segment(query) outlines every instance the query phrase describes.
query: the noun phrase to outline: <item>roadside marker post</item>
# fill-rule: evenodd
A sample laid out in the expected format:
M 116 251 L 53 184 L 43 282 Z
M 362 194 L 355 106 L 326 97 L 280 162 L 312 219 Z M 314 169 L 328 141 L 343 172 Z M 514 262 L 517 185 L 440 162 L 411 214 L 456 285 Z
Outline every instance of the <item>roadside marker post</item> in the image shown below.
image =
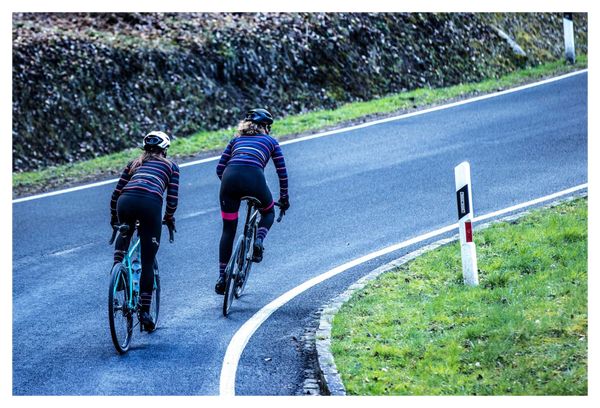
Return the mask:
M 565 57 L 567 61 L 572 64 L 575 62 L 575 45 L 574 41 L 573 18 L 572 13 L 564 13 L 563 22 L 564 31 L 565 53 Z
M 464 283 L 469 286 L 476 286 L 479 284 L 476 254 L 476 248 L 473 239 L 473 232 L 472 228 L 473 212 L 472 195 L 470 171 L 470 167 L 469 163 L 465 161 L 455 167 L 455 179 L 456 195 L 458 211 L 458 218 L 463 274 Z

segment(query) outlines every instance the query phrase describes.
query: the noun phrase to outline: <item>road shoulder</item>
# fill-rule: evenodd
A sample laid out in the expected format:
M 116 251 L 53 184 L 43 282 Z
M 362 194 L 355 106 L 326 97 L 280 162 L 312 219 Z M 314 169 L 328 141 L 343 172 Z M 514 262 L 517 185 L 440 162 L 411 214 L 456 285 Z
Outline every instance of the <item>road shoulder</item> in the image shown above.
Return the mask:
M 346 395 L 346 390 L 336 366 L 331 349 L 331 332 L 333 320 L 336 314 L 340 309 L 351 297 L 354 293 L 365 287 L 368 283 L 381 275 L 394 269 L 428 252 L 458 240 L 460 236 L 456 235 L 448 238 L 444 238 L 424 246 L 375 269 L 352 284 L 343 292 L 331 301 L 320 308 L 319 320 L 314 339 L 315 344 L 314 349 L 316 353 L 317 369 L 316 375 L 319 382 L 322 395 L 342 396 Z M 589 196 L 586 190 L 553 201 L 541 206 L 536 206 L 482 224 L 475 227 L 476 232 L 501 222 L 513 222 L 527 215 L 534 209 L 550 208 L 575 199 Z

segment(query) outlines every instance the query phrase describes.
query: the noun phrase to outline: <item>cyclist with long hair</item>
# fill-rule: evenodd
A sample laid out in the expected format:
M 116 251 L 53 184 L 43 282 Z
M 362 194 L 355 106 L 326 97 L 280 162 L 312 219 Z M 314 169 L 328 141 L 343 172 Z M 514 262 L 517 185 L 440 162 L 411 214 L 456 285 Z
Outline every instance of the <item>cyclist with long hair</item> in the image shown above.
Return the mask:
M 139 313 L 139 317 L 143 330 L 152 331 L 155 326 L 149 312 L 152 300 L 153 280 L 153 268 L 154 260 L 160 244 L 162 224 L 166 224 L 171 229 L 175 231 L 175 220 L 174 215 L 178 204 L 179 170 L 178 165 L 167 158 L 167 150 L 170 145 L 170 139 L 168 135 L 159 131 L 154 131 L 147 134 L 143 140 L 143 153 L 137 158 L 127 164 L 112 194 L 110 205 L 111 217 L 111 227 L 127 223 L 131 232 L 128 236 L 119 235 L 115 243 L 114 263 L 121 262 L 128 247 L 137 221 L 139 221 L 138 233 L 140 238 L 141 258 L 140 297 L 141 309 Z M 165 215 L 161 219 L 163 196 L 167 191 Z
M 231 255 L 238 221 L 238 213 L 242 196 L 252 196 L 258 199 L 262 206 L 259 210 L 261 216 L 258 226 L 258 230 L 253 250 L 254 255 L 253 262 L 261 262 L 263 253 L 263 242 L 275 219 L 274 200 L 264 177 L 264 168 L 272 157 L 279 180 L 279 187 L 280 193 L 279 202 L 283 211 L 289 209 L 288 178 L 283 154 L 276 139 L 269 135 L 273 121 L 271 113 L 264 109 L 253 109 L 248 112 L 243 120 L 239 122 L 236 135 L 228 144 L 221 157 L 216 169 L 217 176 L 221 179 L 221 184 L 219 196 L 223 227 L 219 247 L 219 277 L 215 286 L 215 293 L 223 295 L 225 287 L 225 269 Z

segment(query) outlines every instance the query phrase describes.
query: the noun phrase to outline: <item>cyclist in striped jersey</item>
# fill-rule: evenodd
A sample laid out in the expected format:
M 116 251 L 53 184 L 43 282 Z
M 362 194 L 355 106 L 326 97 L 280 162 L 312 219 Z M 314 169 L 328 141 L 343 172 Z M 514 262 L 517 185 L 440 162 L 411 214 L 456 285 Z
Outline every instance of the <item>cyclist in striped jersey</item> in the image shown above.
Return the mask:
M 170 138 L 164 132 L 154 131 L 145 136 L 143 142 L 144 151 L 138 158 L 127 164 L 113 192 L 110 205 L 111 215 L 111 225 L 128 224 L 133 232 L 135 223 L 139 220 L 139 231 L 141 254 L 140 301 L 141 299 L 140 322 L 145 330 L 152 331 L 155 325 L 149 313 L 152 298 L 153 280 L 153 263 L 159 247 L 162 227 L 161 220 L 163 197 L 166 190 L 166 209 L 162 222 L 175 232 L 175 221 L 174 214 L 178 205 L 179 168 L 177 164 L 166 158 L 167 150 L 170 144 Z M 114 262 L 122 262 L 125 252 L 129 246 L 131 235 L 123 237 L 120 233 L 115 243 Z
M 264 175 L 264 168 L 272 157 L 279 180 L 279 187 L 281 209 L 286 211 L 289 207 L 288 184 L 287 173 L 283 154 L 277 140 L 269 135 L 273 118 L 271 114 L 265 109 L 253 109 L 247 113 L 244 119 L 238 125 L 238 135 L 231 140 L 224 151 L 216 168 L 217 176 L 221 179 L 220 198 L 220 204 L 223 223 L 223 228 L 219 248 L 219 277 L 215 286 L 215 292 L 223 295 L 225 287 L 225 278 L 224 271 L 231 255 L 238 221 L 238 213 L 242 196 L 252 196 L 260 200 L 263 207 L 259 209 L 261 216 L 258 226 L 257 237 L 254 244 L 254 262 L 261 262 L 263 252 L 263 242 L 275 219 L 274 203 L 271 192 L 268 187 Z

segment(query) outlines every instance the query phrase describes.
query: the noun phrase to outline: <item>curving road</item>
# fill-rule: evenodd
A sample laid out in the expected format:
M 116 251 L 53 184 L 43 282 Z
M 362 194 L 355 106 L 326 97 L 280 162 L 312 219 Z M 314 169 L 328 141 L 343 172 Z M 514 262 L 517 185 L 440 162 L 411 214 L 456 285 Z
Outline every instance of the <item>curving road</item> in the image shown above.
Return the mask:
M 134 333 L 132 349 L 126 356 L 116 355 L 109 336 L 106 308 L 108 274 L 112 261 L 112 249 L 106 244 L 110 234 L 108 207 L 113 184 L 13 204 L 13 395 L 218 395 L 223 361 L 228 344 L 240 327 L 264 306 L 287 291 L 343 263 L 382 248 L 455 222 L 454 166 L 466 159 L 471 163 L 475 215 L 484 214 L 587 182 L 587 71 L 560 80 L 482 100 L 284 145 L 290 180 L 291 209 L 281 224 L 275 224 L 267 239 L 265 260 L 255 267 L 245 295 L 234 304 L 230 318 L 221 316 L 221 298 L 212 292 L 217 273 L 217 248 L 221 229 L 215 160 L 182 168 L 180 204 L 177 214 L 179 232 L 173 245 L 164 236 L 159 258 L 163 288 L 159 329 L 151 335 Z M 298 295 L 270 316 L 250 338 L 241 355 L 235 379 L 235 394 L 264 395 L 300 395 L 308 358 L 300 340 L 318 308 L 374 267 L 412 250 L 410 246 L 353 268 Z M 278 183 L 271 164 L 265 172 L 274 191 Z

